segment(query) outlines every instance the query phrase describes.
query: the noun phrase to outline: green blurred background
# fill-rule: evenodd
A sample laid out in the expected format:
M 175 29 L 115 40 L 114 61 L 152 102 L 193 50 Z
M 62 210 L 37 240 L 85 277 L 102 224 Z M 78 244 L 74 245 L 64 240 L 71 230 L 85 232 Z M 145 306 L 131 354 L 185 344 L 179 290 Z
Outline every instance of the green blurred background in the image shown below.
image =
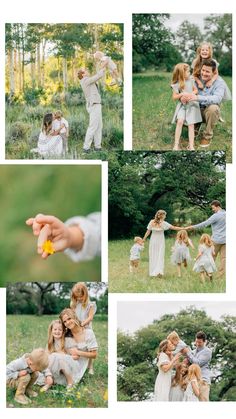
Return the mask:
M 25 225 L 26 219 L 40 213 L 54 215 L 63 221 L 75 215 L 86 215 L 92 212 L 101 210 L 101 165 L 1 165 L 0 170 L 0 254 L 0 286 L 5 286 L 7 282 L 32 281 L 38 280 L 43 281 L 101 281 L 101 266 L 100 257 L 88 262 L 74 263 L 62 253 L 56 254 L 43 261 L 36 251 L 37 240 L 33 235 L 31 229 Z

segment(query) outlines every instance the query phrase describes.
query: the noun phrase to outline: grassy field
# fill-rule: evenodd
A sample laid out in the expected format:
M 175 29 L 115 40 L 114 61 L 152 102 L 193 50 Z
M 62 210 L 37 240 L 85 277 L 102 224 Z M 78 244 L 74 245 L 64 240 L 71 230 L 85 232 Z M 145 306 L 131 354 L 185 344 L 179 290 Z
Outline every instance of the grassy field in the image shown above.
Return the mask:
M 1 219 L 0 230 L 0 252 L 1 256 L 0 271 L 0 286 L 4 286 L 8 282 L 34 281 L 38 280 L 47 282 L 54 281 L 101 281 L 100 258 L 79 263 L 75 263 L 62 253 L 55 254 L 44 261 L 37 253 L 37 241 L 30 228 L 25 225 L 25 220 L 39 213 L 54 215 L 64 221 L 76 215 L 85 215 L 101 210 L 101 165 L 31 165 L 4 165 L 0 166 L 1 186 L 1 198 L 0 215 Z
M 32 399 L 31 407 L 58 407 L 56 408 L 65 407 L 107 407 L 107 385 L 108 381 L 107 372 L 108 359 L 107 334 L 107 318 L 96 315 L 93 322 L 93 327 L 99 346 L 98 356 L 94 363 L 94 375 L 92 376 L 86 373 L 83 379 L 69 394 L 63 386 L 56 385 L 47 393 L 39 393 L 39 397 Z M 18 316 L 10 314 L 7 318 L 7 363 L 19 357 L 37 347 L 45 347 L 47 340 L 47 330 L 49 323 L 57 316 L 45 316 L 41 317 L 25 315 Z M 14 391 L 7 388 L 7 407 L 24 407 L 14 401 Z M 35 390 L 38 391 L 39 387 L 35 385 Z
M 153 292 L 170 293 L 168 292 L 179 293 L 216 293 L 225 292 L 225 278 L 218 278 L 214 277 L 212 282 L 207 281 L 201 284 L 199 274 L 192 271 L 193 263 L 193 259 L 187 268 L 182 268 L 182 278 L 178 278 L 176 266 L 172 264 L 170 260 L 171 254 L 171 248 L 174 244 L 174 238 L 166 238 L 165 265 L 165 274 L 163 278 L 155 278 L 149 277 L 148 270 L 148 242 L 146 243 L 144 251 L 142 252 L 139 267 L 137 273 L 129 273 L 129 252 L 133 243 L 132 240 L 109 241 L 109 292 L 140 292 L 144 293 Z M 197 254 L 199 236 L 191 236 L 195 249 L 190 251 L 192 260 Z M 219 258 L 217 258 L 216 264 L 219 265 Z
M 148 72 L 143 74 L 135 74 L 133 77 L 133 149 L 138 150 L 170 150 L 173 148 L 175 124 L 171 124 L 176 104 L 172 99 L 172 94 L 170 86 L 171 73 L 159 72 Z M 213 140 L 208 150 L 226 150 L 228 162 L 231 162 L 232 156 L 232 101 L 226 101 L 221 107 L 221 115 L 225 122 L 219 122 L 215 128 Z M 188 135 L 187 128 L 184 127 L 181 144 L 183 149 L 186 149 L 188 144 Z M 232 81 L 230 77 L 225 77 L 226 83 L 232 92 Z M 202 127 L 195 142 L 196 149 L 200 149 L 199 144 L 199 140 L 201 136 Z
M 69 121 L 69 138 L 68 142 L 69 150 L 64 159 L 82 159 L 101 158 L 106 159 L 106 155 L 101 155 L 101 153 L 92 153 L 88 155 L 82 153 L 83 144 L 88 124 L 89 117 L 85 108 L 84 98 L 77 95 L 70 95 L 69 99 L 66 103 L 53 103 L 45 105 L 17 104 L 6 105 L 6 145 L 5 149 L 6 159 L 42 159 L 37 153 L 30 152 L 37 147 L 38 138 L 41 128 L 43 117 L 45 113 L 54 111 L 58 108 L 62 110 L 64 117 Z M 103 102 L 103 134 L 102 145 L 104 152 L 123 149 L 123 102 L 121 93 L 106 92 Z

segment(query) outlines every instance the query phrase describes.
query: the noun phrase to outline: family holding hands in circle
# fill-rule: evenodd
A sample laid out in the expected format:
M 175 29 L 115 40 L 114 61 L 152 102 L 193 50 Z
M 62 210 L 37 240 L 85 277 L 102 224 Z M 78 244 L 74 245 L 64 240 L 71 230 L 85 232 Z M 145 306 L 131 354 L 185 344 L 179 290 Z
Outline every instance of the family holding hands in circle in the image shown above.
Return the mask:
M 201 281 L 204 281 L 206 277 L 212 280 L 213 273 L 217 271 L 215 260 L 218 254 L 220 255 L 220 266 L 218 275 L 223 276 L 225 272 L 226 256 L 226 213 L 219 201 L 215 200 L 210 203 L 213 215 L 206 220 L 198 224 L 185 227 L 174 226 L 166 221 L 166 211 L 162 210 L 157 211 L 154 218 L 148 223 L 147 230 L 143 238 L 139 237 L 134 238 L 135 243 L 132 247 L 130 253 L 130 272 L 136 271 L 138 267 L 140 258 L 140 253 L 144 248 L 144 244 L 148 236 L 151 235 L 149 246 L 149 276 L 154 277 L 162 277 L 164 274 L 165 250 L 165 239 L 164 232 L 168 230 L 178 231 L 175 243 L 172 249 L 171 262 L 177 266 L 177 274 L 180 278 L 182 265 L 186 268 L 191 258 L 189 248 L 194 249 L 193 243 L 188 236 L 187 230 L 196 230 L 205 228 L 211 225 L 212 233 L 211 237 L 207 234 L 202 234 L 199 241 L 198 251 L 193 268 L 194 271 L 200 274 Z

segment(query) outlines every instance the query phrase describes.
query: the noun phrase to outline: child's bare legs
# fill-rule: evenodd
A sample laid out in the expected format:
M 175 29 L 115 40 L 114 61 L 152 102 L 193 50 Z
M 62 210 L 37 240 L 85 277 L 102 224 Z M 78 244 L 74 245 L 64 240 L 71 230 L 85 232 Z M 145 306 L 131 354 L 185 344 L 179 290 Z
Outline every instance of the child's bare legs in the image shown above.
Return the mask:
M 178 263 L 177 266 L 178 277 L 180 278 L 181 276 L 181 263 Z
M 90 358 L 88 364 L 88 372 L 91 376 L 92 375 L 94 374 L 93 365 L 93 359 Z
M 41 388 L 41 392 L 45 392 L 49 390 L 52 386 L 53 384 L 53 380 L 52 376 L 47 376 L 45 379 L 45 385 Z
M 201 272 L 200 274 L 200 278 L 201 282 L 205 282 L 205 272 Z
M 188 147 L 190 151 L 196 150 L 194 148 L 194 124 L 190 124 L 189 126 L 188 124 L 188 129 L 189 143 L 189 147 Z
M 178 119 L 176 124 L 175 135 L 175 140 L 173 150 L 176 151 L 180 149 L 179 146 L 180 138 L 182 131 L 182 129 L 184 121 L 180 119 Z
M 110 84 L 110 86 L 112 86 L 116 84 L 121 85 L 122 83 L 122 81 L 120 77 L 119 76 L 117 69 L 112 69 L 114 70 L 110 71 L 111 77 L 112 75 L 112 80 Z
M 69 387 L 69 388 L 73 386 L 73 380 L 72 376 L 68 373 L 66 369 L 61 369 L 61 371 L 65 377 L 67 382 L 67 387 Z

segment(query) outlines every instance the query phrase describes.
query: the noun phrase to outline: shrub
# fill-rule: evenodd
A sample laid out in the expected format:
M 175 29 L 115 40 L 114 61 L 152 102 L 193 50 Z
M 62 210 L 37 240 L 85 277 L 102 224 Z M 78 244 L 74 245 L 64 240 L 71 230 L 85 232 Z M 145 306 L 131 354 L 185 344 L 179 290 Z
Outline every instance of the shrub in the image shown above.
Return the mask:
M 45 99 L 46 97 L 46 93 L 42 87 L 36 88 L 32 88 L 26 87 L 24 91 L 24 96 L 23 96 L 25 103 L 27 103 L 34 106 L 38 105 L 40 103 L 40 99 L 43 98 Z
M 27 139 L 27 135 L 28 136 L 31 129 L 31 125 L 30 124 L 18 121 L 17 121 L 11 125 L 9 133 L 10 140 L 14 141 L 19 140 L 23 140 Z
M 123 147 L 123 131 L 122 127 L 115 126 L 113 121 L 110 121 L 104 126 L 103 131 L 103 137 L 108 147 L 114 147 L 118 149 L 122 149 Z
M 85 115 L 86 114 L 80 113 L 78 115 L 70 117 L 68 121 L 69 123 L 69 138 L 75 140 L 77 140 L 81 138 L 84 138 L 86 132 L 87 126 L 87 121 Z
M 44 115 L 45 115 L 46 111 L 44 107 L 39 105 L 40 106 L 32 107 L 27 107 L 25 110 L 25 115 L 26 115 L 28 119 L 38 120 L 42 120 Z

